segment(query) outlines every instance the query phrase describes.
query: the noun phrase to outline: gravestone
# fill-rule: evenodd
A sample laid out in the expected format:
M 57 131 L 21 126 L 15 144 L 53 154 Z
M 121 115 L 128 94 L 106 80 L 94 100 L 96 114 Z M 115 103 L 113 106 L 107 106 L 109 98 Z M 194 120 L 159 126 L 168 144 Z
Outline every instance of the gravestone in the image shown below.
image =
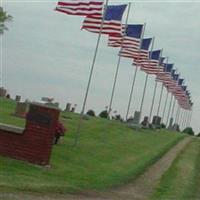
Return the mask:
M 15 100 L 16 102 L 20 102 L 21 98 L 21 96 L 20 95 L 16 95 Z
M 66 107 L 64 111 L 69 112 L 71 111 L 71 103 L 67 103 L 66 106 Z
M 75 110 L 75 107 L 72 107 L 71 109 L 71 113 L 72 111 L 74 114 Z
M 0 97 L 6 97 L 7 90 L 2 87 L 0 89 Z
M 169 130 L 173 130 L 173 118 L 170 118 L 170 120 L 168 128 Z
M 143 128 L 148 128 L 149 124 L 148 116 L 145 116 L 143 122 L 142 120 L 141 124 Z
M 178 124 L 176 122 L 173 126 L 173 130 L 176 131 L 178 131 L 179 133 L 180 129 L 180 128 Z
M 28 112 L 29 110 L 29 103 L 25 102 L 17 102 L 15 110 L 15 114 L 14 115 L 18 117 L 23 117 L 24 118 Z
M 154 116 L 152 121 L 152 125 L 156 128 L 159 128 L 161 123 L 161 117 L 157 116 Z
M 161 119 L 159 116 L 154 116 L 152 122 L 153 125 L 160 125 Z
M 140 112 L 139 111 L 135 111 L 133 119 L 133 124 L 139 124 L 140 122 Z

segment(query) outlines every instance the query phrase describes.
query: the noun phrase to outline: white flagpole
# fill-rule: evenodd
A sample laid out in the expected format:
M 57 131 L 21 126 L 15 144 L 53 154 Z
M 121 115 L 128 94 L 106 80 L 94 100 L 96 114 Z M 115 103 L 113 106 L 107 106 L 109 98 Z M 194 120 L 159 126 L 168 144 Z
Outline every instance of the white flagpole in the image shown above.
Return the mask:
M 174 95 L 174 101 L 171 114 L 171 118 L 173 119 L 173 123 L 175 123 L 175 118 L 173 117 L 174 115 L 174 111 L 175 109 L 176 99 Z
M 170 114 L 172 106 L 173 94 L 171 94 L 171 98 L 168 112 L 167 116 L 166 125 L 167 126 L 168 126 Z
M 159 116 L 160 108 L 162 99 L 163 91 L 164 87 L 162 82 L 160 97 L 159 100 L 159 102 L 157 110 L 157 116 Z
M 185 128 L 185 121 L 186 113 L 186 109 L 184 109 L 184 114 L 182 123 L 183 131 Z
M 162 124 L 164 121 L 164 119 L 167 105 L 169 94 L 170 93 L 166 90 L 167 93 L 165 102 L 164 107 L 162 118 Z
M 119 54 L 117 66 L 114 79 L 112 91 L 109 105 L 108 110 L 108 117 L 109 119 L 110 115 L 112 108 L 113 99 L 116 85 L 118 74 L 121 61 L 121 55 Z M 127 25 L 130 11 L 131 5 L 131 3 L 129 3 L 128 5 L 128 9 L 125 25 L 125 31 L 126 29 Z M 125 33 L 126 32 L 124 31 L 122 40 L 122 44 L 120 48 L 120 52 L 122 51 L 124 39 Z
M 191 123 L 193 111 L 192 106 L 191 108 L 189 120 L 189 128 L 191 125 Z
M 180 110 L 180 107 L 178 103 L 177 105 L 177 109 L 175 118 L 175 122 L 177 125 L 178 122 L 177 121 Z
M 90 73 L 89 77 L 86 91 L 83 103 L 82 108 L 80 115 L 79 122 L 77 128 L 76 134 L 75 135 L 75 139 L 74 146 L 77 146 L 79 142 L 80 136 L 80 131 L 83 118 L 84 113 L 87 100 L 88 94 L 89 91 L 92 78 L 93 72 L 95 65 L 97 55 L 99 46 L 102 33 L 103 25 L 105 18 L 106 10 L 108 5 L 108 1 L 110 0 L 106 0 L 105 2 L 105 6 L 104 6 L 102 22 L 101 23 L 100 32 L 99 32 L 96 46 L 93 59 L 90 71 Z
M 139 110 L 140 113 L 139 118 L 139 122 L 140 122 L 142 114 L 143 107 L 144 101 L 146 90 L 148 79 L 148 73 L 146 73 L 145 84 L 144 86 L 142 98 L 140 108 L 140 112 Z M 153 37 L 152 42 L 151 50 L 151 54 L 152 54 L 152 52 L 154 44 L 155 37 Z M 149 56 L 151 59 L 151 55 Z
M 183 126 L 185 130 L 186 126 L 187 118 L 188 110 L 185 110 L 185 114 Z
M 150 110 L 149 118 L 149 122 L 151 122 L 151 119 L 154 106 L 156 94 L 158 82 L 156 80 L 155 83 L 154 89 L 152 102 Z
M 130 94 L 129 99 L 127 110 L 126 117 L 126 121 L 127 121 L 130 109 L 130 107 L 132 100 L 134 88 L 137 74 L 138 70 L 138 68 L 136 65 L 135 68 L 133 76 L 133 80 Z M 140 42 L 140 48 L 141 50 L 142 40 L 144 36 L 144 32 L 146 27 L 146 23 L 144 23 L 142 32 Z
M 189 122 L 190 112 L 192 111 L 189 110 L 187 114 L 186 123 L 186 127 L 189 127 Z
M 179 116 L 178 114 L 177 124 L 178 122 L 180 129 L 181 127 L 181 120 L 183 112 L 182 113 L 182 108 L 180 106 Z
M 151 118 L 154 106 L 156 93 L 157 89 L 158 83 L 155 79 L 155 85 L 154 89 L 152 102 L 150 110 L 149 119 L 149 123 L 151 120 Z M 162 52 L 163 50 L 162 48 L 161 55 L 159 60 L 159 62 L 162 56 Z M 159 68 L 159 65 L 158 66 Z

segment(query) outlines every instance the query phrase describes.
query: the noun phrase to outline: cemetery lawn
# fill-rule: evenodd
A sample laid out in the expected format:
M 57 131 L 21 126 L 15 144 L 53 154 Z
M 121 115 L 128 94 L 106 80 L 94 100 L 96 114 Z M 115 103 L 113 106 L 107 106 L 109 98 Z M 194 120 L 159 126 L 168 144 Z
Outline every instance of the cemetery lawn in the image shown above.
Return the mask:
M 80 143 L 78 147 L 74 148 L 74 137 L 79 117 L 78 114 L 62 112 L 60 118 L 68 129 L 67 133 L 64 137 L 60 144 L 54 146 L 51 158 L 51 168 L 46 168 L 37 166 L 24 162 L 0 156 L 0 191 L 16 191 L 44 193 L 64 193 L 97 190 L 102 191 L 115 186 L 123 184 L 134 179 L 140 174 L 144 172 L 147 167 L 154 163 L 168 151 L 173 146 L 186 135 L 173 132 L 169 132 L 165 130 L 156 131 L 150 130 L 144 130 L 136 131 L 126 127 L 125 124 L 115 121 L 109 121 L 96 117 L 92 117 L 88 120 L 83 121 L 80 138 Z M 0 99 L 0 123 L 5 123 L 12 124 L 23 127 L 25 123 L 23 119 L 16 118 L 12 114 L 15 108 L 15 102 L 11 100 Z
M 190 143 L 188 145 L 175 160 L 173 163 L 161 179 L 159 185 L 152 196 L 151 200 L 157 200 L 157 199 L 161 200 L 172 199 L 183 199 L 187 200 L 191 199 L 195 200 L 200 199 L 200 187 L 199 189 L 200 181 L 200 142 L 199 138 L 195 139 Z

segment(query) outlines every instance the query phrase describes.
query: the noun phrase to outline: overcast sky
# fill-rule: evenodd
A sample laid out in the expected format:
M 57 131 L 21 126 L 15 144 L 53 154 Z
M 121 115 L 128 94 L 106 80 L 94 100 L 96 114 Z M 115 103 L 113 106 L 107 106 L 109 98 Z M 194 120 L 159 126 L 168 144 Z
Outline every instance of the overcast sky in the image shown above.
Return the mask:
M 14 17 L 13 22 L 8 24 L 9 30 L 5 32 L 1 41 L 3 79 L 2 83 L 13 97 L 17 94 L 22 95 L 23 99 L 38 100 L 43 96 L 53 97 L 59 102 L 63 109 L 68 101 L 74 104 L 78 104 L 77 111 L 81 109 L 97 38 L 97 34 L 79 30 L 84 17 L 66 15 L 55 11 L 56 1 L 42 1 L 38 0 L 31 1 L 3 0 L 3 6 L 6 11 Z M 200 42 L 200 2 L 151 1 L 133 1 L 129 19 L 129 23 L 147 23 L 145 33 L 145 37 L 150 37 L 155 36 L 155 42 L 154 49 L 158 49 L 163 48 L 163 56 L 169 56 L 169 62 L 174 63 L 181 75 L 185 79 L 191 93 L 194 104 L 194 112 L 192 120 L 192 125 L 197 133 L 200 131 L 199 117 L 200 115 L 200 68 L 199 64 Z M 97 114 L 109 104 L 114 76 L 118 58 L 117 55 L 118 49 L 107 47 L 107 37 L 103 36 L 101 40 L 86 108 L 87 111 L 90 108 L 95 110 Z M 113 109 L 123 116 L 126 112 L 134 68 L 131 64 L 131 60 L 123 58 L 121 63 L 116 87 L 116 91 L 113 102 Z M 139 109 L 144 83 L 145 73 L 140 71 L 137 77 L 133 101 L 131 107 L 131 114 L 135 110 Z M 149 115 L 150 106 L 155 80 L 155 76 L 149 78 L 143 115 Z M 155 115 L 160 91 L 160 85 L 159 84 L 154 112 Z M 126 0 L 116 1 L 110 0 L 110 3 L 120 3 L 131 2 Z M 164 106 L 165 90 L 162 103 L 161 112 Z

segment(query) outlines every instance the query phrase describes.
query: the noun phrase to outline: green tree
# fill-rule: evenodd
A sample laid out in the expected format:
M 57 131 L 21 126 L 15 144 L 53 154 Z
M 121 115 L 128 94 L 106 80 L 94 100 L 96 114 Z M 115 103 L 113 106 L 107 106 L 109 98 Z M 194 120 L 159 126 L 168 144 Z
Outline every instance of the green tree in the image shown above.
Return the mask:
M 186 133 L 190 135 L 194 135 L 194 132 L 192 128 L 190 127 L 186 127 L 183 131 L 183 133 Z
M 5 24 L 7 22 L 12 20 L 12 16 L 6 13 L 8 12 L 4 11 L 2 7 L 0 7 L 0 34 L 3 34 L 5 30 L 9 30 L 8 29 Z
M 99 115 L 99 117 L 104 118 L 108 118 L 108 114 L 107 110 L 102 111 Z
M 95 112 L 91 109 L 89 110 L 88 110 L 86 114 L 90 116 L 95 116 Z

